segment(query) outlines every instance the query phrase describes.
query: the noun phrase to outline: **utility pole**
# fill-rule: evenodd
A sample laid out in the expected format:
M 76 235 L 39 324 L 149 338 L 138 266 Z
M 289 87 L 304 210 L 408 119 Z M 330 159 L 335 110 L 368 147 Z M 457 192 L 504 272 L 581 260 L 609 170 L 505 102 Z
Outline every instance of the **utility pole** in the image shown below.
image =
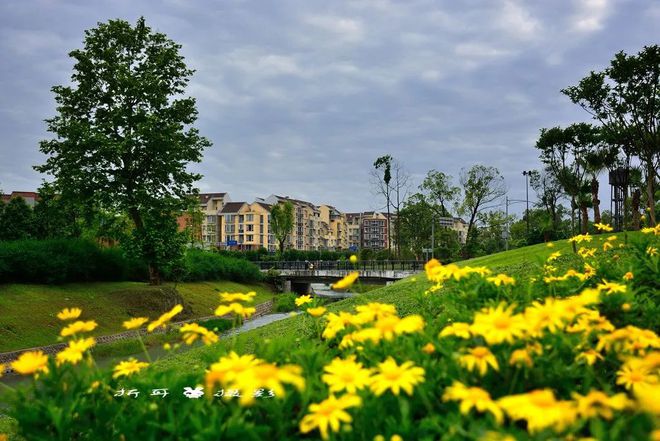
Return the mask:
M 529 189 L 528 181 L 529 177 L 532 173 L 532 171 L 524 171 L 521 173 L 525 176 L 526 186 L 526 208 L 527 230 L 527 238 L 529 241 L 530 229 L 529 206 L 529 196 L 528 187 Z
M 524 203 L 529 201 L 527 200 L 508 199 L 508 196 L 505 196 L 505 207 L 506 223 L 505 221 L 506 231 L 504 232 L 505 238 L 505 249 L 508 250 L 509 240 L 509 221 L 508 217 L 509 209 L 509 205 L 516 203 Z M 528 220 L 529 223 L 529 217 Z
M 435 214 L 432 214 L 432 225 L 431 244 L 431 257 L 433 260 L 434 256 L 434 230 L 435 218 Z

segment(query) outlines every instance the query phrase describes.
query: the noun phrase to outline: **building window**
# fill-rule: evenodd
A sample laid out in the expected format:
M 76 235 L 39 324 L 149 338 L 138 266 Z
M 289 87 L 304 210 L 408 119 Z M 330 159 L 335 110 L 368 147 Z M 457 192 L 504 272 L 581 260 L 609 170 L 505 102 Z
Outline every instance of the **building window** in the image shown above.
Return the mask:
M 254 218 L 254 215 L 252 214 L 247 214 L 246 217 L 246 222 L 253 222 Z

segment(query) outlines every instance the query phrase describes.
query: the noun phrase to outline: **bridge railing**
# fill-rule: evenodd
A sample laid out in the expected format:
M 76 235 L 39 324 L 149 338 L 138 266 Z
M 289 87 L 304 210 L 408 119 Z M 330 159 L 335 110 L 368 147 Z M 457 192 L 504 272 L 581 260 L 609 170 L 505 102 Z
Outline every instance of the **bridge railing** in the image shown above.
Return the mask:
M 320 261 L 259 261 L 253 262 L 262 270 L 274 269 L 279 270 L 336 270 L 355 271 L 378 270 L 383 271 L 388 270 L 421 271 L 424 267 L 424 261 L 418 261 L 373 260 L 365 261 L 359 261 L 354 264 L 349 261 Z

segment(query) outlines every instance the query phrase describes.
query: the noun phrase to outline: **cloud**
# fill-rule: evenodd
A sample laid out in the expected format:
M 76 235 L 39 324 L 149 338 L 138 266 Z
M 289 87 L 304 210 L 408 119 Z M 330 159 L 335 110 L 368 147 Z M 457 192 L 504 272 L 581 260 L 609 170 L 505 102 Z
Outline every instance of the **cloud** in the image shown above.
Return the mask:
M 571 20 L 571 27 L 574 31 L 588 33 L 594 32 L 603 29 L 605 21 L 612 11 L 613 6 L 609 0 L 577 0 L 575 3 L 576 7 L 576 11 Z

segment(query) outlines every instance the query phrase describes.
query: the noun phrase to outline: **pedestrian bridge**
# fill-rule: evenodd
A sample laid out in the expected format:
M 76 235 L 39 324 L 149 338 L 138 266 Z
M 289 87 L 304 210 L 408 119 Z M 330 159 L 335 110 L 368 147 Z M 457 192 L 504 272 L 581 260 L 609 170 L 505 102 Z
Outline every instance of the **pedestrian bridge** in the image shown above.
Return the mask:
M 402 279 L 413 275 L 423 270 L 424 262 L 420 261 L 364 261 L 353 264 L 348 261 L 278 261 L 274 262 L 255 262 L 263 273 L 276 271 L 277 277 L 284 282 L 284 292 L 292 291 L 308 294 L 311 290 L 310 283 L 334 283 L 355 270 L 359 273 L 359 281 L 363 283 L 386 283 Z

